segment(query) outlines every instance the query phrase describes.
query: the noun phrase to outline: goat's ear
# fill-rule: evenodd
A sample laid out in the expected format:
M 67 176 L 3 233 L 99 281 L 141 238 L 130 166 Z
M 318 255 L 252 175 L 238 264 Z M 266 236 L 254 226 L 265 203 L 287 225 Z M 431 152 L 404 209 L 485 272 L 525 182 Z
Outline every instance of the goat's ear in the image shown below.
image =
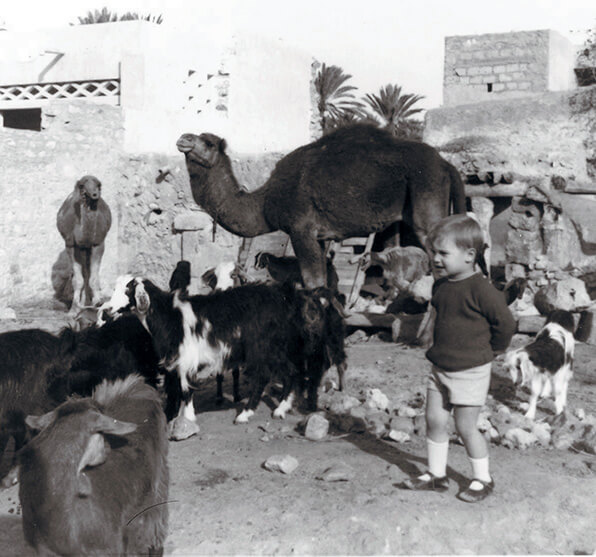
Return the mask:
M 25 422 L 27 426 L 36 431 L 40 431 L 46 428 L 53 420 L 55 415 L 55 411 L 52 411 L 40 416 L 30 415 L 25 418 Z
M 136 310 L 140 313 L 144 314 L 149 310 L 150 304 L 150 299 L 148 294 L 142 282 L 139 282 L 136 286 L 134 291 L 135 301 Z
M 219 151 L 224 154 L 227 147 L 227 143 L 226 140 L 222 138 L 220 141 L 219 146 Z
M 123 436 L 133 432 L 137 429 L 137 425 L 133 423 L 117 420 L 100 413 L 94 428 L 94 432 L 98 433 L 102 433 L 120 436 Z

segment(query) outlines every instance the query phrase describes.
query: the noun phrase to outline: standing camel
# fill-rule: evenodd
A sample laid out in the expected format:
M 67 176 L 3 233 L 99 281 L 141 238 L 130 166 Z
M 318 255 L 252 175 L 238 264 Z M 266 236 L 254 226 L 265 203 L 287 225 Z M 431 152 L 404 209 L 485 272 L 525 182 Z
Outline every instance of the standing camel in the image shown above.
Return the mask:
M 85 175 L 77 181 L 74 189 L 62 204 L 57 215 L 57 227 L 65 242 L 66 249 L 73 267 L 73 300 L 70 312 L 75 315 L 84 306 L 89 304 L 89 298 L 92 305 L 99 304 L 100 297 L 99 269 L 105 246 L 104 242 L 111 225 L 111 213 L 108 205 L 101 197 L 101 183 L 95 176 Z
M 340 129 L 290 153 L 280 160 L 264 185 L 251 193 L 241 188 L 233 174 L 230 159 L 225 152 L 226 141 L 212 134 L 184 134 L 177 140 L 177 147 L 185 156 L 194 200 L 201 206 L 225 229 L 240 236 L 252 237 L 281 229 L 289 235 L 298 261 L 305 286 L 312 288 L 326 284 L 325 258 L 320 242 L 326 240 L 338 240 L 377 232 L 402 219 L 409 223 L 423 247 L 429 229 L 435 222 L 448 215 L 451 201 L 455 213 L 465 213 L 465 190 L 458 171 L 431 147 L 423 143 L 399 140 L 386 131 L 369 125 L 357 125 Z

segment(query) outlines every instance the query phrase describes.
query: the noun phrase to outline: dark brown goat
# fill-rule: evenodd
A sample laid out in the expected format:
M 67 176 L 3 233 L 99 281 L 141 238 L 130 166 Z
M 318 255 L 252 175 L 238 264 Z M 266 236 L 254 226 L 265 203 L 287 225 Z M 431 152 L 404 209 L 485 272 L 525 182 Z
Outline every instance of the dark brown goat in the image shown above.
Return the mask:
M 140 376 L 134 375 L 123 380 L 102 383 L 90 398 L 72 398 L 44 416 L 27 416 L 27 426 L 41 431 L 20 453 L 19 492 L 23 516 L 23 528 L 26 541 L 42 555 L 52 552 L 64 555 L 96 555 L 163 554 L 163 544 L 167 534 L 169 474 L 167 463 L 168 444 L 165 419 L 158 393 L 144 382 Z

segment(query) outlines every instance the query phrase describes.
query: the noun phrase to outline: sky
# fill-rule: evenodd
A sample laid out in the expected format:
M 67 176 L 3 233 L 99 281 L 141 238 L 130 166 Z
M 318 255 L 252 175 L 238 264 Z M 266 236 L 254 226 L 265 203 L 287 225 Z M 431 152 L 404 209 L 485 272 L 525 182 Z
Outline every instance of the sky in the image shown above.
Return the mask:
M 585 30 L 596 27 L 596 0 L 586 0 L 299 0 L 70 0 L 38 1 L 16 0 L 0 5 L 0 17 L 7 29 L 15 31 L 62 26 L 78 22 L 77 17 L 104 6 L 118 13 L 130 11 L 163 15 L 163 25 L 177 32 L 192 31 L 198 33 L 206 29 L 232 34 L 236 30 L 246 30 L 272 38 L 280 38 L 287 44 L 305 51 L 327 65 L 336 64 L 353 77 L 349 83 L 358 87 L 359 94 L 376 93 L 383 86 L 390 83 L 401 85 L 404 92 L 425 95 L 419 106 L 432 109 L 442 103 L 444 36 L 504 32 L 519 30 L 555 29 L 579 45 L 585 38 Z

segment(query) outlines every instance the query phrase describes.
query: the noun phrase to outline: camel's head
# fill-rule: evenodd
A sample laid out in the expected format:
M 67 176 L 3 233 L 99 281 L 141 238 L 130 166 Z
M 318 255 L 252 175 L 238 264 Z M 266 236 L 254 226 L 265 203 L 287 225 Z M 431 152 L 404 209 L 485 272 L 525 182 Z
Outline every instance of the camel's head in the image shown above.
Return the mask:
M 98 199 L 101 197 L 101 182 L 95 177 L 91 175 L 85 175 L 77 181 L 75 188 L 79 195 L 81 200 L 85 202 L 85 204 L 94 208 L 97 204 Z
M 194 162 L 204 167 L 209 168 L 213 167 L 217 162 L 220 155 L 225 153 L 226 145 L 226 141 L 213 134 L 208 133 L 204 133 L 198 136 L 193 134 L 188 133 L 181 136 L 177 142 L 177 147 L 179 151 L 185 154 L 188 162 Z

